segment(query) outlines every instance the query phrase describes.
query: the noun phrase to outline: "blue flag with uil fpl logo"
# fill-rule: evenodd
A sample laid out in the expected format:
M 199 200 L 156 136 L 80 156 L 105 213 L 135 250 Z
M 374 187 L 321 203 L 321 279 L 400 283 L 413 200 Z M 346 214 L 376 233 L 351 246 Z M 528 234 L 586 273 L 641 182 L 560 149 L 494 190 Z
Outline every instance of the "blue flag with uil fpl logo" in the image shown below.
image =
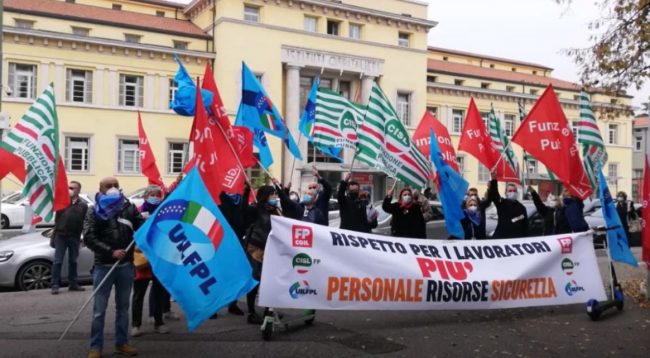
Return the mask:
M 602 206 L 601 207 L 606 227 L 607 239 L 607 243 L 611 259 L 615 261 L 628 264 L 637 267 L 637 261 L 630 250 L 627 237 L 617 212 L 609 190 L 607 186 L 605 177 L 603 175 L 601 170 L 599 170 L 599 194 Z
M 195 167 L 149 217 L 145 223 L 135 234 L 136 245 L 145 255 L 155 275 L 176 301 L 184 312 L 190 332 L 224 306 L 244 295 L 256 286 L 257 282 L 252 277 L 252 270 L 236 235 L 212 199 Z

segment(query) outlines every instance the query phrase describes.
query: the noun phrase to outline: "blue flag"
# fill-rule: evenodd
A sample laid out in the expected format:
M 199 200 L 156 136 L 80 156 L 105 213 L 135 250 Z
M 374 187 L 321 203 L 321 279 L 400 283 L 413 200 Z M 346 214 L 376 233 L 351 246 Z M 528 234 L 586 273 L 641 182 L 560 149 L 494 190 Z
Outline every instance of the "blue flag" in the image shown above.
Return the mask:
M 314 81 L 308 95 L 304 110 L 299 121 L 298 128 L 300 132 L 309 142 L 313 144 L 313 128 L 315 122 L 316 106 L 316 99 L 318 88 L 318 78 L 314 80 Z M 314 145 L 318 150 L 338 161 L 342 161 L 340 154 L 342 148 L 327 147 L 316 145 Z
M 195 106 L 196 87 L 192 79 L 177 56 L 173 56 L 179 67 L 174 79 L 177 87 L 172 100 L 170 103 L 170 108 L 179 115 L 188 116 L 194 116 Z M 202 100 L 205 108 L 210 108 L 213 96 L 212 92 L 202 89 L 201 91 Z
M 252 277 L 252 270 L 237 237 L 211 198 L 195 166 L 189 173 L 135 234 L 136 245 L 142 251 L 149 262 L 155 275 L 179 305 L 185 314 L 188 328 L 191 331 L 221 308 L 245 294 L 258 284 Z
M 251 129 L 259 129 L 268 134 L 281 138 L 291 154 L 298 159 L 302 160 L 300 151 L 277 109 L 271 101 L 255 76 L 246 65 L 242 61 L 242 96 L 237 115 L 236 122 Z
M 253 130 L 254 137 L 253 135 L 253 144 L 258 150 L 259 159 L 261 164 L 264 168 L 268 169 L 273 162 L 273 157 L 272 157 L 264 131 L 257 128 Z
M 462 176 L 453 170 L 444 160 L 437 143 L 432 129 L 430 132 L 430 158 L 437 172 L 439 194 L 438 195 L 443 208 L 446 228 L 449 235 L 460 239 L 464 239 L 464 232 L 460 221 L 465 217 L 464 212 L 461 207 L 464 197 L 469 185 Z
M 627 237 L 617 212 L 610 192 L 607 186 L 605 177 L 603 175 L 601 170 L 599 170 L 599 194 L 602 206 L 601 208 L 607 229 L 607 244 L 609 249 L 611 260 L 627 264 L 637 267 L 637 261 L 633 255 L 629 247 Z

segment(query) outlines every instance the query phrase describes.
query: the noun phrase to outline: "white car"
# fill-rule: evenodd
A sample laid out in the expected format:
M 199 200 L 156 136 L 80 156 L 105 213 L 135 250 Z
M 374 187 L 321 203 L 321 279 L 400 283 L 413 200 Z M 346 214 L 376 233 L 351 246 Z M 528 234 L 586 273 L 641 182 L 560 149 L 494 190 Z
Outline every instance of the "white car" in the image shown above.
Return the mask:
M 15 192 L 3 198 L 1 207 L 0 224 L 3 229 L 14 227 L 22 227 L 24 224 L 25 208 L 28 204 L 27 198 L 23 198 L 21 192 Z M 80 194 L 80 198 L 85 201 L 88 206 L 92 207 L 94 204 L 87 194 Z M 54 219 L 50 221 L 39 223 L 39 226 L 54 226 Z

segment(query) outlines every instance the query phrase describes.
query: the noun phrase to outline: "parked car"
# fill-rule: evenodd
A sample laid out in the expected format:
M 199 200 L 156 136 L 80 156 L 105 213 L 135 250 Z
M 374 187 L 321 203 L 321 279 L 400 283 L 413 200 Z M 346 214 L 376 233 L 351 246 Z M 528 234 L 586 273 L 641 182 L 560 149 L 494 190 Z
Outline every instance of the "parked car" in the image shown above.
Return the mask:
M 53 229 L 49 229 L 39 232 L 34 232 L 14 237 L 10 239 L 0 241 L 0 287 L 13 287 L 20 290 L 44 289 L 50 287 L 52 267 L 54 259 L 54 249 L 49 246 L 49 235 Z M 78 261 L 78 279 L 80 283 L 89 283 L 93 280 L 90 273 L 94 260 L 93 251 L 82 245 L 79 252 Z M 68 277 L 67 266 L 67 252 L 62 267 L 62 282 L 66 282 Z
M 25 208 L 28 204 L 27 198 L 23 198 L 22 193 L 18 192 L 18 196 L 14 192 L 3 199 L 1 207 L 0 224 L 3 229 L 14 227 L 22 227 L 24 223 Z M 80 198 L 86 202 L 89 207 L 93 207 L 94 203 L 87 194 L 80 194 Z M 40 222 L 39 226 L 54 226 L 54 218 L 53 220 Z
M 591 229 L 592 228 L 594 231 L 594 242 L 597 247 L 602 247 L 606 236 L 606 226 L 602 210 L 597 210 L 586 216 L 585 215 L 585 220 Z M 636 230 L 631 230 L 628 245 L 632 247 L 641 246 L 641 235 L 640 231 Z M 642 204 L 634 204 L 635 210 L 639 213 L 640 208 Z

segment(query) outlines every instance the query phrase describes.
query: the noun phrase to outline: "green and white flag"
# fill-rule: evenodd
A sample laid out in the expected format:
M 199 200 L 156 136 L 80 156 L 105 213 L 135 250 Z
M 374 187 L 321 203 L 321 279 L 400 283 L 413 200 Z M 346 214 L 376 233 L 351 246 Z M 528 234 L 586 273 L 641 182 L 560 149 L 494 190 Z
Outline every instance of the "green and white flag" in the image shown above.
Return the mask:
M 500 120 L 497 118 L 493 108 L 492 108 L 489 114 L 488 125 L 488 130 L 494 147 L 500 154 L 502 158 L 512 170 L 512 171 L 517 177 L 511 179 L 514 181 L 518 181 L 523 186 L 525 182 L 525 178 L 523 176 L 523 172 L 519 169 L 519 164 L 510 144 L 510 141 L 505 134 L 501 126 Z
M 53 216 L 55 184 L 57 161 L 59 157 L 58 146 L 58 123 L 53 85 L 51 83 L 34 102 L 12 129 L 8 133 L 1 145 L 2 148 L 22 158 L 25 162 L 27 168 L 23 192 L 23 196 L 28 198 L 34 213 L 41 217 L 46 221 L 50 221 Z
M 313 129 L 313 143 L 319 146 L 325 147 L 344 148 L 356 149 L 357 135 L 358 128 L 363 121 L 365 109 L 360 105 L 352 102 L 334 91 L 319 88 L 316 97 L 315 117 Z
M 582 146 L 583 166 L 591 186 L 595 191 L 597 188 L 597 182 L 598 172 L 604 165 L 607 161 L 607 155 L 605 145 L 602 138 L 594 115 L 589 102 L 589 98 L 587 93 L 583 91 L 580 95 L 580 119 L 577 125 L 577 143 Z
M 409 135 L 390 103 L 378 85 L 374 83 L 371 92 L 364 120 L 358 132 L 357 151 L 356 158 L 373 168 L 377 168 L 383 171 L 388 175 L 397 179 L 414 188 L 424 188 L 431 173 L 431 167 L 429 162 L 410 139 Z

